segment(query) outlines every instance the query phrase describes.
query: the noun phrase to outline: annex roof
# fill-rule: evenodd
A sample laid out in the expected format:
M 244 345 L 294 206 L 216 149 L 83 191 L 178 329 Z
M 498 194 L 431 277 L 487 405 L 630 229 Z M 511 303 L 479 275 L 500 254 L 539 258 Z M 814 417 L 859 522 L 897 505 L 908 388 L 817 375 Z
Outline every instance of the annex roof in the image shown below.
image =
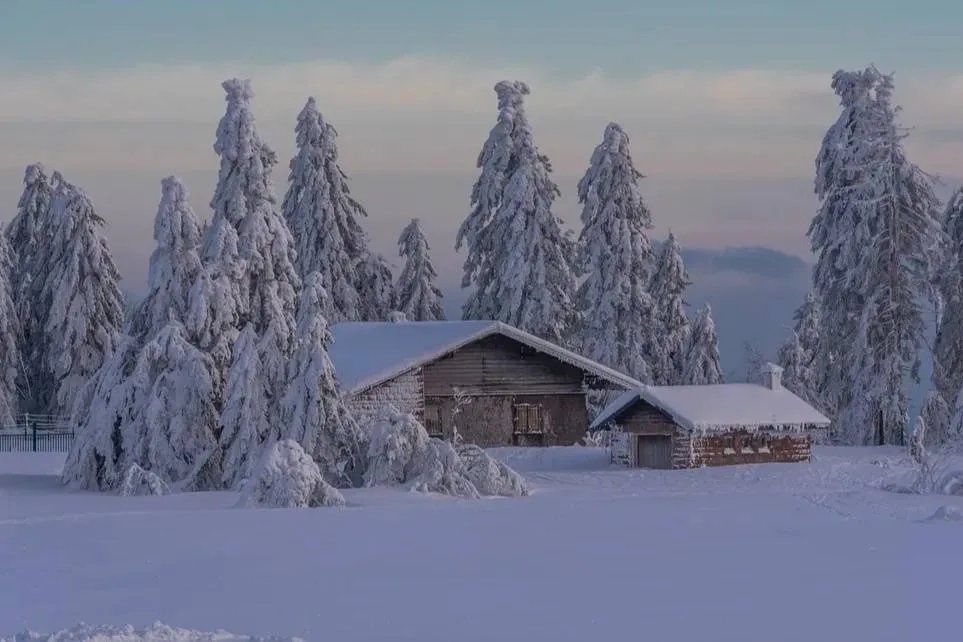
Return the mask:
M 773 389 L 760 385 L 745 383 L 681 386 L 644 386 L 626 392 L 605 408 L 592 423 L 590 430 L 600 429 L 615 421 L 641 399 L 665 412 L 680 426 L 689 430 L 725 430 L 738 427 L 771 426 L 775 428 L 799 428 L 805 426 L 825 427 L 830 424 L 829 419 L 786 388 Z
M 426 321 L 422 322 L 348 322 L 335 324 L 331 329 L 334 340 L 329 352 L 339 380 L 348 392 L 355 394 L 395 378 L 413 369 L 420 367 L 462 347 L 492 335 L 502 335 L 622 387 L 636 389 L 642 384 L 637 380 L 563 348 L 506 324 L 492 321 Z

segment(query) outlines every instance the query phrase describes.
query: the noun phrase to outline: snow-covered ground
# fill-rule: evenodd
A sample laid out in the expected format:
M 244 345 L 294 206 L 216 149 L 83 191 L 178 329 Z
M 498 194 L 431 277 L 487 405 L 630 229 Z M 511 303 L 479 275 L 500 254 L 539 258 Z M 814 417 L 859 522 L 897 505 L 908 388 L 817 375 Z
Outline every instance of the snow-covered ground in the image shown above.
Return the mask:
M 62 456 L 0 453 L 0 637 L 29 629 L 49 634 L 84 622 L 149 629 L 156 619 L 172 627 L 255 636 L 298 636 L 305 640 L 496 641 L 622 640 L 860 642 L 946 640 L 959 638 L 958 588 L 963 572 L 963 497 L 897 495 L 877 489 L 881 482 L 906 474 L 903 455 L 888 449 L 818 449 L 814 464 L 782 464 L 681 471 L 648 471 L 611 468 L 604 450 L 578 448 L 498 449 L 491 452 L 524 473 L 535 489 L 532 497 L 465 501 L 382 489 L 346 491 L 347 507 L 306 510 L 235 509 L 236 493 L 216 493 L 128 498 L 64 491 L 56 478 Z M 97 640 L 230 640 L 244 637 L 159 637 L 146 633 Z M 942 508 L 948 519 L 928 519 Z

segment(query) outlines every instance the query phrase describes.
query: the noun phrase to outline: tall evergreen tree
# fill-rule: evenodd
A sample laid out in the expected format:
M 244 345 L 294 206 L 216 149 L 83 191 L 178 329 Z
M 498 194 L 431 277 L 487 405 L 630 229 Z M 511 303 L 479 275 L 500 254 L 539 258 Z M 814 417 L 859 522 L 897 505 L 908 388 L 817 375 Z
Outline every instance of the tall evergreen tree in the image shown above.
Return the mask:
M 895 121 L 899 109 L 892 104 L 893 76 L 877 73 L 872 105 L 861 125 L 865 132 L 865 139 L 853 159 L 864 174 L 852 206 L 859 212 L 859 226 L 853 234 L 863 241 L 857 264 L 848 279 L 851 287 L 860 293 L 865 305 L 861 312 L 853 357 L 850 364 L 855 390 L 861 391 L 840 412 L 839 425 L 848 444 L 903 444 L 908 421 L 907 379 L 918 380 L 924 323 L 921 299 L 931 292 L 930 282 L 941 232 L 937 216 L 938 203 L 930 178 L 908 160 L 901 144 L 907 134 Z
M 333 322 L 360 320 L 359 267 L 366 257 L 367 240 L 358 220 L 367 215 L 362 205 L 351 196 L 346 176 L 338 164 L 337 131 L 324 120 L 313 97 L 309 99 L 297 118 L 296 133 L 297 153 L 290 163 L 289 187 L 283 202 L 283 215 L 295 239 L 298 271 L 302 277 L 313 271 L 320 272 L 329 295 L 326 316 Z
M 148 295 L 132 315 L 132 334 L 141 337 L 164 326 L 170 319 L 182 323 L 187 319 L 190 302 L 190 292 L 201 271 L 200 248 L 200 224 L 188 200 L 188 192 L 182 181 L 173 175 L 162 179 L 161 200 L 154 220 L 154 239 L 157 245 L 150 258 L 148 279 L 151 287 Z
M 283 394 L 286 364 L 296 347 L 295 311 L 300 280 L 296 272 L 294 243 L 291 233 L 277 209 L 277 202 L 270 174 L 277 162 L 276 154 L 258 135 L 250 103 L 254 94 L 248 80 L 231 79 L 221 84 L 226 94 L 227 109 L 218 126 L 214 149 L 220 158 L 219 179 L 212 202 L 213 218 L 204 249 L 212 254 L 221 253 L 211 275 L 219 278 L 227 274 L 227 287 L 236 298 L 236 325 L 233 330 L 242 334 L 234 348 L 231 369 L 224 378 L 227 384 L 222 413 L 221 446 L 225 454 L 224 483 L 233 487 L 249 474 L 260 450 L 280 437 L 279 412 L 277 405 Z M 232 251 L 227 223 L 235 229 L 237 256 Z M 215 284 L 217 278 L 210 278 L 206 283 Z
M 691 284 L 682 256 L 681 248 L 674 234 L 671 232 L 660 250 L 650 288 L 655 312 L 655 328 L 652 333 L 654 340 L 649 348 L 652 364 L 653 380 L 656 385 L 682 385 L 686 356 L 686 351 L 690 329 L 684 297 L 685 290 Z
M 784 370 L 782 382 L 785 387 L 815 407 L 821 409 L 824 405 L 815 370 L 816 358 L 821 339 L 820 324 L 822 313 L 820 304 L 813 291 L 807 293 L 804 303 L 793 313 L 793 326 L 789 338 L 780 348 L 777 360 Z
M 626 373 L 643 382 L 651 382 L 656 378 L 652 361 L 659 360 L 658 367 L 666 367 L 661 361 L 670 359 L 658 353 L 663 348 L 659 319 L 654 318 L 653 300 L 648 291 L 654 268 L 654 256 L 647 232 L 652 228 L 651 215 L 638 188 L 642 175 L 634 166 L 629 148 L 629 137 L 617 123 L 610 123 L 605 130 L 602 142 L 595 148 L 587 171 L 578 184 L 578 200 L 583 206 L 581 217 L 583 228 L 578 242 L 581 249 L 580 266 L 586 277 L 579 289 L 577 300 L 582 326 L 582 353 L 598 361 Z M 665 380 L 668 374 L 659 371 L 658 380 Z
M 821 323 L 823 330 L 814 366 L 819 388 L 824 391 L 826 409 L 834 418 L 838 410 L 848 405 L 853 393 L 852 374 L 849 369 L 858 332 L 860 314 L 865 306 L 862 290 L 852 283 L 864 240 L 857 232 L 864 229 L 864 213 L 858 205 L 867 182 L 867 169 L 861 165 L 857 158 L 871 135 L 865 126 L 869 113 L 873 108 L 873 91 L 880 75 L 873 67 L 859 72 L 836 71 L 831 86 L 840 99 L 842 110 L 840 115 L 824 136 L 816 161 L 815 192 L 820 201 L 819 209 L 807 232 L 817 260 L 813 273 L 813 289 L 820 300 L 834 303 L 824 308 Z
M 299 346 L 289 364 L 288 383 L 282 402 L 282 416 L 286 432 L 282 437 L 297 441 L 312 458 L 319 463 L 323 476 L 328 482 L 342 487 L 360 484 L 362 434 L 346 406 L 343 394 L 335 377 L 334 368 L 328 353 L 332 340 L 323 312 L 326 305 L 321 273 L 315 272 L 305 277 L 297 319 Z
M 4 234 L 0 234 L 0 425 L 14 425 L 20 407 L 21 397 L 20 384 L 23 380 L 23 360 L 21 355 L 22 335 L 22 326 L 14 304 L 13 291 L 10 277 L 15 271 L 16 257 Z
M 684 385 L 703 385 L 723 383 L 723 376 L 720 364 L 716 331 L 709 304 L 705 304 L 698 312 L 692 323 L 683 378 Z
M 437 274 L 430 259 L 430 248 L 421 228 L 419 218 L 414 218 L 403 230 L 398 241 L 399 255 L 405 259 L 405 264 L 396 284 L 394 309 L 405 314 L 409 321 L 423 321 L 444 320 L 445 316 L 441 301 L 442 294 L 435 284 Z
M 501 81 L 494 86 L 498 99 L 499 115 L 476 163 L 482 171 L 472 193 L 472 212 L 459 229 L 455 249 L 468 245 L 463 287 L 475 286 L 463 309 L 463 318 L 498 320 L 554 342 L 567 344 L 576 317 L 574 304 L 575 280 L 573 269 L 575 248 L 551 208 L 559 192 L 550 176 L 551 166 L 547 158 L 538 152 L 522 103 L 529 90 L 524 82 Z
M 65 181 L 59 173 L 54 173 L 55 188 L 50 207 L 50 233 L 47 246 L 44 250 L 48 256 L 50 269 L 45 276 L 41 297 L 33 303 L 48 310 L 44 326 L 45 338 L 42 376 L 48 383 L 37 391 L 36 403 L 50 414 L 67 415 L 72 411 L 75 398 L 81 389 L 100 368 L 109 354 L 114 350 L 123 326 L 123 301 L 118 285 L 120 277 L 102 232 L 104 221 L 95 211 L 90 200 L 82 189 Z
M 940 310 L 933 350 L 932 393 L 938 395 L 947 407 L 955 408 L 957 395 L 963 387 L 963 188 L 958 188 L 949 200 L 942 219 L 945 243 L 941 266 L 935 278 L 941 301 Z M 937 412 L 927 418 L 927 437 L 931 444 L 939 444 L 947 437 L 948 423 L 939 419 L 944 413 Z M 941 405 L 934 400 L 930 403 L 935 407 Z
M 217 451 L 214 364 L 211 358 L 197 347 L 183 323 L 189 312 L 192 283 L 201 270 L 198 252 L 199 223 L 188 202 L 186 189 L 178 178 L 169 177 L 162 180 L 162 194 L 154 225 L 155 248 L 150 260 L 148 295 L 135 310 L 129 332 L 85 389 L 86 400 L 75 405 L 75 422 L 80 432 L 65 466 L 64 476 L 69 485 L 92 490 L 114 490 L 133 464 L 184 490 L 207 490 L 220 488 Z
M 33 412 L 46 412 L 47 408 L 40 394 L 45 388 L 43 376 L 44 369 L 44 330 L 49 310 L 38 302 L 43 301 L 43 290 L 47 274 L 51 268 L 51 260 L 48 252 L 50 229 L 48 222 L 53 191 L 53 186 L 41 164 L 33 164 L 26 167 L 23 181 L 24 189 L 18 203 L 17 212 L 6 228 L 5 233 L 15 257 L 9 272 L 10 295 L 13 299 L 21 332 L 20 349 L 23 366 L 20 373 L 20 387 L 23 400 L 20 406 L 22 410 Z

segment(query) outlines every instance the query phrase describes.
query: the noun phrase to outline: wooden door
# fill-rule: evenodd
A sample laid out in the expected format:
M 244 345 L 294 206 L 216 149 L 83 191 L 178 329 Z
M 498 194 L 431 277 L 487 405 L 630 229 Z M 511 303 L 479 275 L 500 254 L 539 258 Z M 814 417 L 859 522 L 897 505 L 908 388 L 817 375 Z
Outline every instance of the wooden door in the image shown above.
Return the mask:
M 638 435 L 636 443 L 636 466 L 641 468 L 672 469 L 672 438 L 668 435 Z

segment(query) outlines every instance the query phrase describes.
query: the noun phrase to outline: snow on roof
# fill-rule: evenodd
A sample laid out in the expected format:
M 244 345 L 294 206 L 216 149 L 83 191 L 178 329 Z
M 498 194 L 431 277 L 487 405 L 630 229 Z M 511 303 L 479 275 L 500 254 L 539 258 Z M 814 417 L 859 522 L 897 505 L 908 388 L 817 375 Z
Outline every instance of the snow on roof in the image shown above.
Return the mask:
M 641 398 L 666 413 L 681 427 L 691 430 L 726 430 L 731 428 L 769 426 L 777 427 L 828 426 L 831 421 L 806 402 L 784 387 L 774 390 L 764 386 L 746 383 L 680 386 L 646 386 L 626 392 L 604 409 L 592 423 L 590 430 L 598 429 L 617 419 Z
M 490 321 L 426 321 L 422 322 L 349 322 L 336 324 L 331 328 L 334 340 L 329 352 L 339 380 L 346 390 L 354 394 L 382 383 L 439 358 L 459 348 L 492 335 L 503 335 L 620 386 L 635 389 L 642 385 L 637 380 L 506 324 Z

